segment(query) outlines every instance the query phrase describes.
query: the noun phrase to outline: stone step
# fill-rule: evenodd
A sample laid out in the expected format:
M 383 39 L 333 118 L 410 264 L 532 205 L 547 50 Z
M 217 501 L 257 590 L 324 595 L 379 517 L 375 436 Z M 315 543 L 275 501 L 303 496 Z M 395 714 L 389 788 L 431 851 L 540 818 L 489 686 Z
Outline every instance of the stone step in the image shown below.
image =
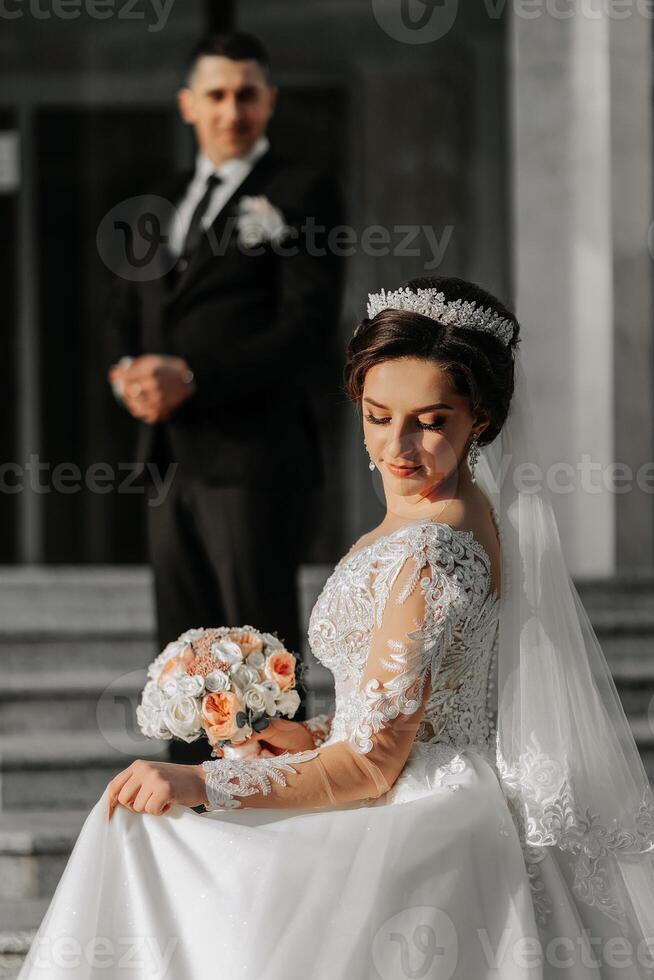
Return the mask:
M 629 716 L 629 723 L 640 753 L 643 763 L 651 784 L 654 788 L 654 725 L 647 715 L 638 715 L 636 716 Z
M 42 810 L 49 807 L 68 810 L 90 808 L 102 794 L 108 782 L 136 758 L 156 758 L 167 759 L 168 742 L 144 738 L 141 734 L 107 729 L 100 732 L 77 733 L 61 732 L 39 734 L 31 731 L 18 735 L 0 735 L 0 811 L 13 811 L 21 809 Z
M 626 660 L 639 661 L 643 664 L 647 664 L 654 660 L 654 636 L 647 635 L 628 634 L 608 635 L 598 632 L 598 638 L 604 654 L 612 669 L 616 669 L 620 663 Z
M 654 608 L 648 605 L 641 608 L 607 608 L 587 609 L 588 615 L 595 631 L 601 639 L 605 636 L 635 635 L 641 637 L 649 637 L 650 642 L 654 642 Z
M 34 671 L 54 671 L 61 667 L 70 671 L 99 669 L 120 672 L 147 666 L 158 652 L 154 640 L 154 612 L 151 571 L 143 567 L 0 567 L 0 688 L 6 686 L 8 677 Z
M 29 671 L 52 670 L 60 666 L 71 671 L 85 669 L 114 669 L 118 671 L 147 666 L 157 654 L 154 636 L 150 631 L 135 628 L 127 633 L 122 629 L 105 630 L 101 633 L 79 630 L 41 631 L 3 632 L 0 627 L 0 686 L 11 674 Z
M 146 664 L 139 669 L 128 669 L 122 665 L 109 668 L 102 663 L 82 665 L 74 674 L 66 663 L 65 673 L 51 673 L 52 662 L 30 666 L 30 672 L 25 669 L 7 672 L 3 666 L 0 690 L 0 732 L 18 731 L 25 725 L 25 718 L 39 717 L 41 724 L 52 730 L 76 730 L 102 727 L 136 729 L 135 710 L 146 679 L 146 667 L 155 653 L 153 646 L 145 655 Z M 649 646 L 631 641 L 617 652 L 609 644 L 602 645 L 626 711 L 646 712 L 649 701 L 654 694 L 654 655 Z M 334 698 L 332 675 L 320 665 L 312 661 L 309 668 L 310 701 L 309 710 L 314 713 L 329 709 L 325 704 Z
M 136 708 L 147 677 L 145 669 L 122 671 L 99 666 L 92 670 L 87 666 L 72 674 L 66 665 L 61 673 L 52 673 L 46 670 L 23 671 L 3 676 L 0 692 L 0 733 L 16 733 L 37 723 L 41 731 L 55 732 L 65 730 L 77 732 L 111 730 L 137 731 Z
M 615 683 L 624 709 L 628 716 L 651 717 L 654 725 L 654 658 L 635 658 L 625 657 L 610 664 L 613 678 Z
M 0 901 L 0 980 L 16 980 L 23 961 L 29 950 L 32 940 L 49 904 L 49 898 L 20 901 Z
M 654 652 L 654 580 L 651 575 L 634 573 L 630 575 L 623 575 L 607 580 L 575 582 L 577 590 L 595 630 L 604 646 L 608 640 L 622 636 L 644 640 L 650 638 L 649 653 Z
M 4 633 L 67 630 L 114 633 L 118 622 L 125 633 L 135 630 L 152 633 L 154 629 L 153 579 L 151 570 L 145 566 L 0 566 L 0 625 Z M 605 615 L 645 612 L 648 625 L 654 624 L 654 579 L 650 576 L 631 575 L 598 581 L 576 581 L 575 585 L 589 613 Z M 299 577 L 302 613 L 305 622 L 316 598 L 332 569 L 328 564 L 302 565 Z
M 152 633 L 154 629 L 154 611 L 151 570 L 141 566 L 89 566 L 79 567 L 57 566 L 0 566 L 0 623 L 4 634 L 27 632 L 86 631 L 95 635 L 115 632 L 117 622 L 125 635 L 136 630 Z
M 51 810 L 22 810 L 0 813 L 0 880 L 2 884 L 2 900 L 18 902 L 52 896 L 87 814 L 88 810 Z M 0 926 L 7 925 L 0 920 Z
M 607 579 L 575 579 L 574 583 L 577 590 L 584 603 L 603 602 L 616 600 L 621 603 L 625 602 L 639 601 L 643 597 L 654 598 L 654 576 L 648 572 L 635 572 L 631 573 L 622 573 Z

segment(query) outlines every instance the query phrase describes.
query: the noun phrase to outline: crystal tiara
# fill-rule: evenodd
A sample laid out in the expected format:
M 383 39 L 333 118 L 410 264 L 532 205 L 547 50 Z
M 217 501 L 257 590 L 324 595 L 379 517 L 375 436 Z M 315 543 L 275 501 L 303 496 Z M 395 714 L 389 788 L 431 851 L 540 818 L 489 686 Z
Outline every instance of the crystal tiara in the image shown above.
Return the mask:
M 421 314 L 441 323 L 474 328 L 492 333 L 504 344 L 508 346 L 513 336 L 514 328 L 512 321 L 501 317 L 492 310 L 478 306 L 475 302 L 459 300 L 447 301 L 443 293 L 434 288 L 420 289 L 414 292 L 406 286 L 394 291 L 382 291 L 368 296 L 367 317 L 371 318 L 381 311 L 387 309 L 405 310 Z

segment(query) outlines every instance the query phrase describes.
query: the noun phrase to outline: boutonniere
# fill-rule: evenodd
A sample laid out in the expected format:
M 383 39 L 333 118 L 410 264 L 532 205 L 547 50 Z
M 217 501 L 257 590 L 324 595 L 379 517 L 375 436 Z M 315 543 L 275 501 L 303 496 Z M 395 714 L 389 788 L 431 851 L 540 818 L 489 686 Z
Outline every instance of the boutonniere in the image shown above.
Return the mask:
M 240 200 L 238 206 L 239 215 L 237 220 L 239 243 L 246 247 L 253 247 L 267 242 L 278 243 L 284 238 L 288 230 L 284 217 L 281 211 L 272 204 L 266 196 L 243 196 Z

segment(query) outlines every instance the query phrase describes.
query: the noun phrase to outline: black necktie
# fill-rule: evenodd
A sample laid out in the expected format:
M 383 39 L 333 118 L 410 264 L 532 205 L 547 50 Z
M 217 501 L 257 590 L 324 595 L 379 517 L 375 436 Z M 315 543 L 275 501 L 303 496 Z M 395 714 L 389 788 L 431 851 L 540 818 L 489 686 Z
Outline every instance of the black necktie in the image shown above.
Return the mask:
M 215 187 L 221 183 L 222 178 L 215 174 L 211 174 L 207 179 L 205 192 L 196 207 L 192 215 L 185 238 L 181 253 L 181 256 L 187 258 L 197 247 L 201 239 L 203 232 L 202 221 Z

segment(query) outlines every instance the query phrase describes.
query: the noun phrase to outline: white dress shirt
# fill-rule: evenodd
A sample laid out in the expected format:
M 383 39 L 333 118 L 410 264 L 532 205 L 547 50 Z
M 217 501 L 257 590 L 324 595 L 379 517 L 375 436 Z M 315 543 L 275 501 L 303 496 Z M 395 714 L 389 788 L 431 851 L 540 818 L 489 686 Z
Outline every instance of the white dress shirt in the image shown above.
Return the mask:
M 176 209 L 177 215 L 169 231 L 168 247 L 176 256 L 180 254 L 195 209 L 205 193 L 207 181 L 211 174 L 215 174 L 221 178 L 221 183 L 215 187 L 202 220 L 202 226 L 206 229 L 215 219 L 234 192 L 245 179 L 252 169 L 257 160 L 268 151 L 270 145 L 267 137 L 261 136 L 245 156 L 230 158 L 217 167 L 203 152 L 197 154 L 195 173 Z

